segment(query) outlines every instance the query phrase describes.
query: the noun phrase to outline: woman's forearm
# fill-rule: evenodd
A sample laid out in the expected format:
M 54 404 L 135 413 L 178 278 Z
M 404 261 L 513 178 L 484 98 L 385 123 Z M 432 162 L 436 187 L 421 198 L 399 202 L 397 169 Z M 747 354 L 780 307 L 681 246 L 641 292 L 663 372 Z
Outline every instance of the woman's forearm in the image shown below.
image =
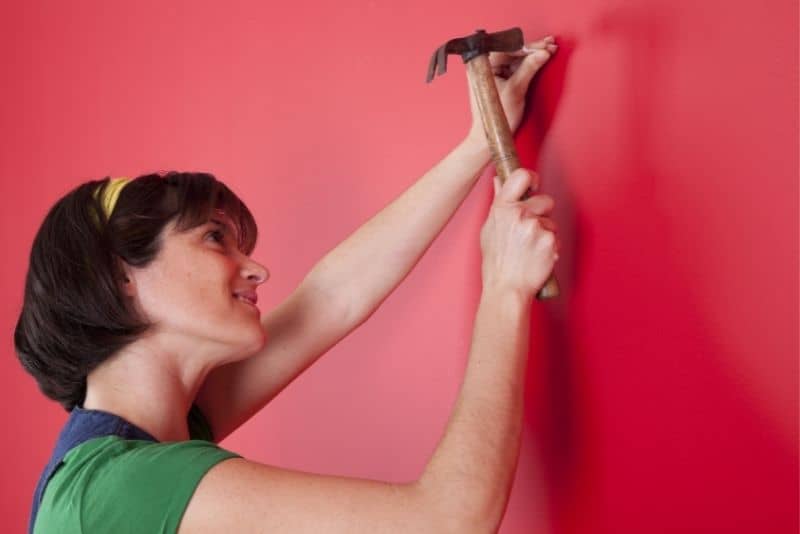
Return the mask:
M 327 254 L 315 265 L 310 274 L 327 292 L 344 301 L 354 321 L 360 322 L 370 315 L 406 276 L 418 261 L 469 193 L 490 159 L 489 147 L 478 138 L 468 136 L 410 187 Z
M 509 498 L 517 465 L 521 441 L 525 373 L 528 355 L 531 301 L 515 292 L 499 291 L 484 287 L 474 322 L 472 343 L 464 379 L 443 437 L 428 463 L 418 483 L 426 494 L 438 496 L 443 509 L 473 527 L 469 532 L 495 532 L 502 520 Z

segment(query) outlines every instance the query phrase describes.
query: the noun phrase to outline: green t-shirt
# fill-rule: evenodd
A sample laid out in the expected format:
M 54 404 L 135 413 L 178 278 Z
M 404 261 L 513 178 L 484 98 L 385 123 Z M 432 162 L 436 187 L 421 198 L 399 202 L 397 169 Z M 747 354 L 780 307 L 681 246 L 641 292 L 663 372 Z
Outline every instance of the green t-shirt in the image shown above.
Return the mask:
M 146 533 L 175 533 L 196 486 L 208 470 L 222 460 L 242 456 L 221 448 L 214 443 L 210 428 L 197 407 L 193 406 L 188 418 L 191 439 L 180 442 L 160 442 L 143 439 L 127 439 L 118 435 L 93 437 L 68 450 L 47 483 L 35 520 L 33 534 Z

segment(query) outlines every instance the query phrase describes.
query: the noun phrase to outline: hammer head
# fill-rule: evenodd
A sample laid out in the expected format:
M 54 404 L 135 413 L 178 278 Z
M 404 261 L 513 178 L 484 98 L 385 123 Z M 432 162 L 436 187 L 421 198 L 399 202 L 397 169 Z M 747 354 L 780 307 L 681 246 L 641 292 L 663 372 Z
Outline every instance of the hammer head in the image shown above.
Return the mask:
M 438 75 L 444 74 L 446 69 L 447 54 L 460 54 L 465 63 L 479 55 L 488 53 L 492 51 L 501 51 L 508 52 L 518 50 L 524 46 L 523 35 L 520 28 L 516 27 L 508 30 L 492 33 L 487 33 L 482 29 L 477 29 L 475 33 L 471 35 L 450 40 L 435 51 L 431 59 L 428 70 L 426 82 L 428 83 L 433 79 L 437 64 L 439 65 Z

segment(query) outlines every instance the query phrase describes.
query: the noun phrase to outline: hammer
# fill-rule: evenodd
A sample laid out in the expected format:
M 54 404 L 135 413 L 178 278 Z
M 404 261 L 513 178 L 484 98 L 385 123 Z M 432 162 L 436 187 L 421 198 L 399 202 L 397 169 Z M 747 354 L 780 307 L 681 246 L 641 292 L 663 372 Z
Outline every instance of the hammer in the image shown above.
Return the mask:
M 523 35 L 519 27 L 488 34 L 482 29 L 477 29 L 474 34 L 449 40 L 434 52 L 429 65 L 426 82 L 431 82 L 438 64 L 438 75 L 446 73 L 447 54 L 460 54 L 466 66 L 469 82 L 477 101 L 484 129 L 498 174 L 502 184 L 520 166 L 509 125 L 498 94 L 488 54 L 492 51 L 509 52 L 519 50 L 524 46 Z M 552 298 L 559 295 L 559 286 L 553 273 L 535 297 L 540 300 Z M 528 199 L 531 195 L 526 191 L 521 200 Z M 528 188 L 532 195 L 537 190 Z

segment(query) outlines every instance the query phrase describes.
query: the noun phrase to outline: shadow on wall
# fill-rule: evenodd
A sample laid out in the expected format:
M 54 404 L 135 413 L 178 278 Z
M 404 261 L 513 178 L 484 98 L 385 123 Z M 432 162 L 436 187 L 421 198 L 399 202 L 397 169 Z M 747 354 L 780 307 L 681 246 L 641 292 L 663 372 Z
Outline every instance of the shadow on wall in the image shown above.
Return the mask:
M 565 86 L 568 63 L 576 47 L 576 39 L 557 34 L 558 51 L 534 78 L 528 90 L 526 111 L 515 137 L 515 141 L 521 166 L 538 172 L 542 180 L 540 192 L 553 196 L 556 203 L 551 217 L 556 222 L 561 245 L 560 258 L 555 267 L 560 293 L 559 297 L 534 304 L 531 316 L 531 343 L 527 370 L 525 408 L 526 425 L 534 429 L 538 451 L 534 461 L 542 474 L 543 496 L 549 509 L 545 512 L 554 520 L 561 515 L 558 510 L 568 506 L 574 514 L 576 510 L 575 494 L 582 486 L 578 476 L 586 476 L 587 471 L 580 463 L 588 455 L 578 447 L 588 442 L 577 433 L 587 424 L 579 418 L 585 417 L 587 404 L 579 400 L 578 395 L 586 389 L 575 383 L 575 354 L 580 350 L 572 345 L 569 314 L 571 298 L 578 288 L 583 234 L 574 198 L 559 160 L 559 147 L 552 145 L 542 150 L 560 105 Z M 540 152 L 545 156 L 540 162 Z

